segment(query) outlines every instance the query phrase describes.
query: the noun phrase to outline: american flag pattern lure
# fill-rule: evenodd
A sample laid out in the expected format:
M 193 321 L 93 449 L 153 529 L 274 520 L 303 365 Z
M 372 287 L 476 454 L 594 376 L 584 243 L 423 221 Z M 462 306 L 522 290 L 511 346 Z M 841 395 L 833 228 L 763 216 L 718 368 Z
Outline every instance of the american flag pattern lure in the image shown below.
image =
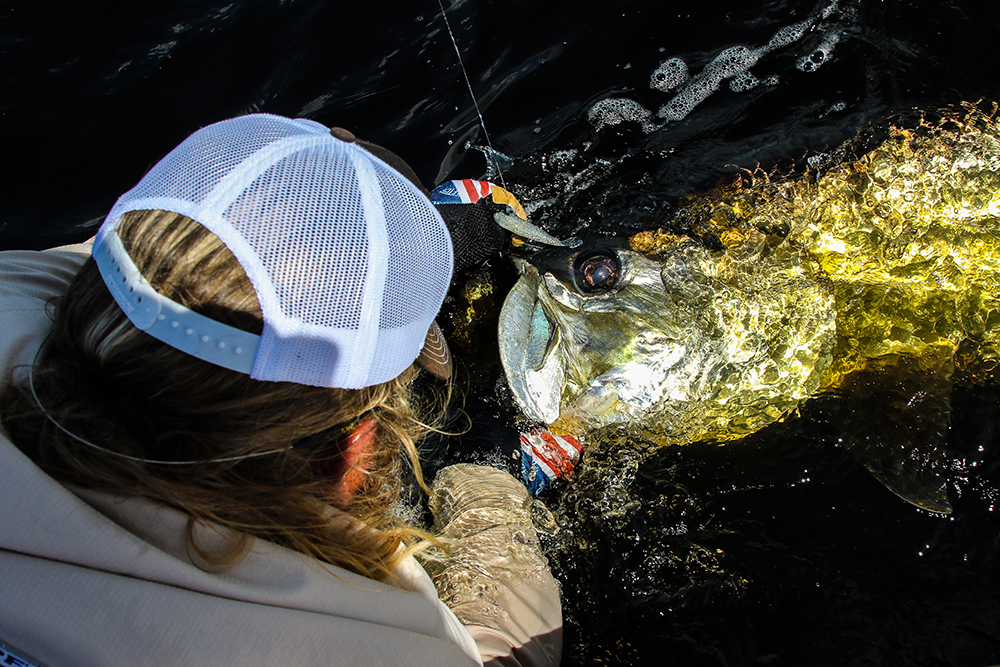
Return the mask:
M 583 449 L 583 443 L 572 435 L 558 436 L 543 428 L 538 428 L 520 435 L 522 473 L 530 493 L 535 496 L 549 486 L 556 478 L 569 476 L 578 462 Z
M 527 215 L 522 205 L 510 192 L 499 186 L 489 182 L 467 179 L 443 182 L 431 192 L 431 200 L 434 205 L 449 204 L 474 204 L 487 195 L 492 194 L 494 203 L 509 205 L 517 216 L 523 220 L 527 220 Z

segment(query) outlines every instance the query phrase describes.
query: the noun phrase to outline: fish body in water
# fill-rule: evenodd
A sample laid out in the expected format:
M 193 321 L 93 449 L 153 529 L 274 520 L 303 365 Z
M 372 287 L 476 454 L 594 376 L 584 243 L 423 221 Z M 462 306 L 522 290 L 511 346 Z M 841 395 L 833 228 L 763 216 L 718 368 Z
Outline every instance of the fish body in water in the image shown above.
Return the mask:
M 910 502 L 932 510 L 948 512 L 941 449 L 953 380 L 991 376 L 1000 346 L 1000 131 L 992 118 L 971 114 L 914 130 L 893 129 L 883 143 L 859 159 L 789 182 L 760 181 L 690 199 L 679 211 L 672 227 L 688 233 L 644 232 L 627 239 L 598 238 L 573 248 L 546 248 L 517 262 L 522 274 L 503 306 L 499 331 L 501 356 L 510 386 L 524 413 L 558 433 L 581 433 L 622 426 L 648 449 L 701 441 L 728 443 L 791 415 L 805 398 L 828 396 L 854 400 L 838 420 L 858 422 L 858 434 L 843 445 L 891 489 Z

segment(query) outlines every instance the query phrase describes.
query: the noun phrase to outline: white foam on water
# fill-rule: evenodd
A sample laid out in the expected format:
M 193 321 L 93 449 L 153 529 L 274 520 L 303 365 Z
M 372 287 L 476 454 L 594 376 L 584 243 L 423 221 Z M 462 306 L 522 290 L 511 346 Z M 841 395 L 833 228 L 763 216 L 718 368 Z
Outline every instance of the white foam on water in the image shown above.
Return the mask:
M 666 121 L 678 121 L 683 119 L 697 106 L 717 90 L 723 80 L 737 76 L 742 77 L 737 84 L 738 88 L 752 82 L 747 77 L 749 68 L 753 66 L 766 51 L 762 48 L 752 48 L 744 46 L 736 46 L 724 50 L 708 63 L 700 73 L 688 79 L 673 98 L 659 109 L 657 116 Z
M 546 156 L 542 163 L 547 166 L 561 170 L 570 168 L 574 160 L 578 157 L 579 153 L 577 149 L 567 149 L 565 150 L 559 150 L 554 152 L 550 155 Z
M 649 132 L 660 126 L 651 121 L 652 113 L 637 102 L 629 99 L 611 98 L 597 102 L 588 112 L 588 118 L 597 131 L 606 126 L 615 125 L 628 121 L 639 122 L 645 131 Z
M 772 37 L 765 48 L 769 51 L 787 46 L 801 39 L 812 26 L 813 20 L 807 20 L 802 22 L 781 28 Z
M 819 118 L 823 118 L 832 113 L 843 111 L 846 109 L 846 103 L 842 100 L 834 103 L 825 111 L 819 115 Z
M 824 20 L 830 17 L 837 8 L 840 0 L 834 0 L 821 11 L 821 16 Z
M 787 47 L 814 33 L 821 35 L 821 42 L 811 53 L 798 59 L 795 66 L 801 71 L 813 72 L 830 59 L 840 38 L 841 24 L 827 21 L 837 11 L 840 0 L 831 0 L 810 18 L 781 28 L 762 46 L 737 45 L 724 49 L 696 74 L 692 75 L 686 62 L 678 56 L 664 60 L 650 76 L 650 88 L 664 92 L 676 91 L 673 97 L 656 112 L 655 117 L 665 123 L 683 120 L 700 104 L 718 90 L 724 81 L 730 80 L 728 86 L 731 91 L 741 93 L 760 87 L 777 85 L 779 78 L 775 75 L 760 79 L 749 70 L 770 52 Z M 645 132 L 649 133 L 661 127 L 663 123 L 657 123 L 652 112 L 633 100 L 617 98 L 600 101 L 591 108 L 588 117 L 597 130 L 624 122 L 639 122 Z M 843 12 L 846 17 L 851 12 Z
M 826 34 L 818 47 L 810 55 L 800 58 L 797 62 L 796 66 L 800 71 L 811 72 L 817 69 L 824 63 L 828 61 L 836 45 L 840 39 L 840 34 L 833 32 Z
M 730 81 L 729 88 L 734 92 L 744 92 L 756 87 L 762 83 L 756 76 L 749 72 L 742 72 Z
M 681 58 L 672 58 L 662 62 L 658 68 L 652 73 L 650 81 L 650 87 L 656 89 L 667 92 L 684 83 L 689 77 L 689 72 L 687 64 Z

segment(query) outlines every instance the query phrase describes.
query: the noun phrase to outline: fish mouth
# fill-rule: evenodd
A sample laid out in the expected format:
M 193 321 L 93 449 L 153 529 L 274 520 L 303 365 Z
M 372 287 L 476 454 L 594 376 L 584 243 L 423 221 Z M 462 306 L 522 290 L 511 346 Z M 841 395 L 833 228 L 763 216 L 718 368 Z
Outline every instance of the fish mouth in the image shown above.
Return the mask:
M 501 310 L 498 329 L 500 358 L 507 380 L 516 400 L 527 417 L 549 424 L 559 418 L 561 393 L 565 378 L 564 364 L 559 344 L 560 328 L 547 317 L 538 296 L 542 278 L 536 269 L 528 269 L 510 291 Z

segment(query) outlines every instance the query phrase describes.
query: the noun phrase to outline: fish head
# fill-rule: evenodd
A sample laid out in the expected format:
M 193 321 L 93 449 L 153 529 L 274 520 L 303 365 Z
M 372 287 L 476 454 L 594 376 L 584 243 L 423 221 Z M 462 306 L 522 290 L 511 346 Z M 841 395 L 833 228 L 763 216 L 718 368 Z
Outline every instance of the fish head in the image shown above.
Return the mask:
M 552 424 L 572 405 L 574 416 L 591 422 L 602 414 L 620 412 L 624 406 L 635 410 L 651 403 L 661 390 L 651 385 L 669 379 L 657 370 L 666 360 L 683 354 L 693 326 L 703 328 L 709 337 L 716 325 L 702 316 L 711 298 L 711 281 L 704 271 L 710 252 L 703 246 L 689 239 L 678 243 L 668 257 L 651 257 L 632 249 L 626 239 L 598 237 L 573 248 L 549 247 L 514 259 L 522 275 L 506 299 L 501 315 L 500 334 L 501 358 L 514 395 L 528 417 Z
M 521 274 L 502 307 L 499 329 L 500 353 L 508 383 L 525 416 L 566 432 L 580 432 L 606 424 L 654 422 L 669 441 L 725 437 L 730 422 L 747 422 L 735 429 L 741 435 L 779 417 L 816 386 L 816 378 L 828 364 L 836 326 L 831 294 L 821 286 L 817 268 L 795 251 L 757 245 L 751 249 L 719 249 L 687 236 L 672 236 L 653 253 L 638 250 L 628 238 L 595 238 L 575 247 L 549 247 L 514 259 Z M 757 416 L 736 415 L 747 404 L 756 405 Z

